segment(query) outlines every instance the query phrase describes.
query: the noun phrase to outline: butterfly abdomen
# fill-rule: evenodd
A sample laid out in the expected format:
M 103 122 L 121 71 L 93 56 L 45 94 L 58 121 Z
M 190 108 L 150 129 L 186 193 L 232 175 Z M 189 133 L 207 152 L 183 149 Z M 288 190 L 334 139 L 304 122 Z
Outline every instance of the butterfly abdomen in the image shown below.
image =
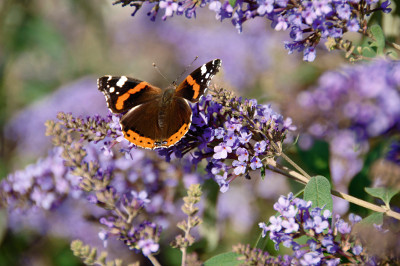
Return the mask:
M 158 125 L 160 129 L 160 130 L 163 134 L 161 136 L 163 140 L 169 137 L 167 133 L 168 131 L 167 116 L 170 115 L 174 115 L 172 112 L 174 103 L 173 100 L 175 89 L 170 87 L 163 91 L 162 97 L 160 102 L 160 106 L 158 114 Z

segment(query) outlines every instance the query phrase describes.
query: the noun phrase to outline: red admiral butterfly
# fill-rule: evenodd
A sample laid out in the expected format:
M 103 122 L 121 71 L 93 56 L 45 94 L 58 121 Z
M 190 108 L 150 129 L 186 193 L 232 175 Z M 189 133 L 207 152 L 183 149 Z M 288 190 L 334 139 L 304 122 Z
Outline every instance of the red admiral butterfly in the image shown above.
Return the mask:
M 110 111 L 114 113 L 125 113 L 120 120 L 120 124 L 125 138 L 137 146 L 145 148 L 152 149 L 163 147 L 168 147 L 178 142 L 188 131 L 191 123 L 192 115 L 191 107 L 188 102 L 198 102 L 200 98 L 204 93 L 212 77 L 219 71 L 221 64 L 221 59 L 215 59 L 194 70 L 179 86 L 174 83 L 163 90 L 146 82 L 124 76 L 104 76 L 98 79 L 98 88 L 105 96 Z

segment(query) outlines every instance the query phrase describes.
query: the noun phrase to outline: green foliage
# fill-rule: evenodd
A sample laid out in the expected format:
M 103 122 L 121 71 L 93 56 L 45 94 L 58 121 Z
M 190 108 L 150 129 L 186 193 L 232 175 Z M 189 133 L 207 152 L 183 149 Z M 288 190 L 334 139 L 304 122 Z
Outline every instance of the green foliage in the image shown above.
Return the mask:
M 228 253 L 223 253 L 215 256 L 207 260 L 204 264 L 204 266 L 231 266 L 240 265 L 241 263 L 238 259 L 241 255 L 238 254 L 233 252 L 226 252 Z
M 333 206 L 333 202 L 331 194 L 331 186 L 329 180 L 323 176 L 315 176 L 311 178 L 309 182 L 306 186 L 304 192 L 304 200 L 308 201 L 312 201 L 312 206 L 315 207 L 324 207 L 332 212 Z
M 386 188 L 381 187 L 377 188 L 367 188 L 366 186 L 365 190 L 368 194 L 374 197 L 381 199 L 385 204 L 388 208 L 391 200 L 394 196 L 400 192 L 400 190 L 396 189 Z
M 329 146 L 327 142 L 316 140 L 313 145 L 311 149 L 305 151 L 299 148 L 298 149 L 298 157 L 299 155 L 298 161 L 303 163 L 300 166 L 307 172 L 312 175 L 314 174 L 318 174 L 326 176 L 329 176 L 330 172 L 329 169 Z
M 384 214 L 379 212 L 376 212 L 366 217 L 360 222 L 361 224 L 370 225 L 375 224 L 379 225 L 383 223 L 383 218 Z
M 365 157 L 363 169 L 351 180 L 349 187 L 349 194 L 355 197 L 365 200 L 369 200 L 368 195 L 363 188 L 371 186 L 371 181 L 369 177 L 369 173 L 372 165 L 375 161 L 382 157 L 389 142 L 383 141 L 379 143 L 372 148 Z M 356 213 L 363 216 L 369 215 L 366 209 L 351 203 L 350 208 L 350 212 Z
M 385 42 L 385 37 L 382 28 L 378 25 L 372 25 L 370 28 L 370 32 L 372 36 L 373 40 L 372 41 L 368 41 L 363 45 L 362 50 L 362 55 L 366 57 L 373 58 L 377 56 L 378 55 L 382 55 L 384 54 Z
M 261 175 L 261 179 L 264 180 L 266 175 L 266 168 L 264 164 L 263 165 L 260 170 L 261 172 L 260 171 Z

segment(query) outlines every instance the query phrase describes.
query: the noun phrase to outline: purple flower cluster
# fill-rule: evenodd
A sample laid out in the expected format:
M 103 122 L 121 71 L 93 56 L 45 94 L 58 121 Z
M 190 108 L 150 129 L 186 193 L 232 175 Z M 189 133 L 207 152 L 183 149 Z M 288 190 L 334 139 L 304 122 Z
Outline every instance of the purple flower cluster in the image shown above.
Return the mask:
M 301 265 L 338 265 L 342 262 L 347 261 L 351 261 L 356 264 L 359 263 L 369 263 L 371 259 L 365 256 L 363 247 L 360 241 L 351 236 L 352 226 L 361 221 L 361 217 L 351 214 L 349 218 L 351 225 L 336 215 L 335 222 L 330 223 L 331 211 L 318 208 L 312 208 L 310 203 L 298 198 L 294 198 L 291 192 L 287 197 L 281 196 L 278 201 L 274 205 L 274 209 L 279 212 L 279 216 L 270 216 L 268 227 L 265 223 L 259 223 L 259 227 L 263 229 L 262 234 L 264 238 L 269 231 L 269 238 L 274 241 L 277 251 L 280 244 L 293 250 L 294 256 Z M 306 244 L 302 244 L 299 238 L 306 236 L 308 239 Z
M 318 86 L 302 93 L 298 96 L 298 101 L 301 106 L 311 113 L 317 115 L 309 121 L 314 121 L 309 127 L 309 133 L 317 137 L 325 137 L 330 138 L 337 134 L 337 131 L 342 129 L 340 124 L 357 134 L 358 140 L 362 140 L 382 135 L 392 129 L 400 129 L 400 61 L 376 60 L 369 63 L 345 67 L 338 71 L 327 72 L 319 78 Z
M 63 150 L 60 148 L 55 148 L 50 153 L 48 157 L 41 159 L 36 163 L 28 166 L 23 170 L 20 170 L 8 175 L 6 178 L 1 181 L 0 188 L 1 202 L 6 205 L 11 209 L 19 208 L 26 209 L 34 207 L 49 210 L 58 205 L 68 195 L 76 198 L 80 196 L 82 191 L 78 187 L 80 182 L 79 177 L 70 174 L 60 155 Z
M 304 111 L 309 114 L 306 119 L 307 133 L 314 138 L 327 140 L 330 144 L 330 166 L 332 179 L 338 189 L 346 191 L 349 180 L 355 176 L 363 167 L 362 155 L 369 151 L 369 140 L 381 136 L 398 135 L 400 127 L 400 62 L 380 59 L 367 63 L 343 67 L 337 71 L 326 72 L 320 78 L 317 86 L 299 94 L 297 101 Z
M 365 20 L 365 16 L 377 11 L 390 12 L 389 6 L 391 2 L 389 0 L 382 3 L 377 7 L 373 7 L 379 4 L 377 0 L 360 1 L 358 0 L 345 0 L 341 1 L 323 0 L 312 1 L 264 0 L 254 1 L 238 0 L 234 1 L 204 0 L 200 1 L 188 0 L 175 1 L 171 0 L 162 0 L 158 2 L 148 14 L 151 18 L 154 21 L 160 10 L 164 10 L 163 20 L 174 15 L 184 15 L 188 18 L 196 17 L 196 8 L 208 6 L 208 8 L 216 13 L 216 19 L 221 20 L 230 19 L 239 32 L 241 32 L 243 23 L 248 20 L 257 17 L 264 17 L 273 22 L 271 25 L 276 31 L 281 31 L 290 30 L 290 37 L 293 41 L 285 43 L 285 48 L 288 49 L 290 54 L 294 51 L 304 52 L 303 60 L 308 61 L 313 61 L 316 56 L 316 46 L 321 39 L 332 38 L 336 40 L 342 40 L 344 32 L 359 32 L 366 33 L 363 27 Z M 136 7 L 135 13 L 146 0 L 134 0 L 128 1 L 119 0 L 114 3 L 122 3 L 124 6 L 129 4 Z
M 108 231 L 103 233 L 103 239 L 105 242 L 110 234 L 116 235 L 118 239 L 122 241 L 131 249 L 141 251 L 146 256 L 147 256 L 158 251 L 159 247 L 158 243 L 161 231 L 161 227 L 156 225 L 156 224 L 145 220 L 141 222 L 136 221 L 137 217 L 140 213 L 142 208 L 144 208 L 150 201 L 147 197 L 147 193 L 143 191 L 139 193 L 133 192 L 123 194 L 120 200 L 120 207 L 118 211 L 114 211 L 112 215 L 109 215 L 100 219 L 100 223 L 108 227 Z
M 15 172 L 2 181 L 0 188 L 1 204 L 7 207 L 11 211 L 18 211 L 22 206 L 26 209 L 35 207 L 46 210 L 54 209 L 62 204 L 69 197 L 73 197 L 84 205 L 95 204 L 104 209 L 100 222 L 108 227 L 107 231 L 100 232 L 99 237 L 106 245 L 109 235 L 114 235 L 132 249 L 139 250 L 146 256 L 158 250 L 158 243 L 161 226 L 166 228 L 171 224 L 164 217 L 176 211 L 170 190 L 177 186 L 179 181 L 185 173 L 185 169 L 178 167 L 172 163 L 167 165 L 164 161 L 155 154 L 141 149 L 132 149 L 132 145 L 122 137 L 117 116 L 108 116 L 104 118 L 98 116 L 82 118 L 73 116 L 69 114 L 60 113 L 58 116 L 59 122 L 47 121 L 47 135 L 53 136 L 53 143 L 57 146 L 51 154 L 46 158 L 33 165 L 28 166 L 25 170 Z M 190 173 L 191 181 L 198 179 L 198 175 Z M 98 210 L 91 208 L 94 216 L 99 216 Z M 120 141 L 118 146 L 115 140 Z
M 166 157 L 168 161 L 174 156 L 180 158 L 189 153 L 191 157 L 191 163 L 196 165 L 204 159 L 208 162 L 206 169 L 219 185 L 221 192 L 226 192 L 229 187 L 229 183 L 237 177 L 243 175 L 249 178 L 249 171 L 259 169 L 263 166 L 262 160 L 267 157 L 271 158 L 280 153 L 271 146 L 271 142 L 279 146 L 282 142 L 288 130 L 295 129 L 290 119 L 284 120 L 281 115 L 273 111 L 269 105 L 257 104 L 257 100 L 250 100 L 229 96 L 221 90 L 220 95 L 213 96 L 209 95 L 202 97 L 200 103 L 192 107 L 193 115 L 192 124 L 188 133 L 178 144 L 170 148 L 160 150 L 159 154 Z M 220 102 L 214 99 L 225 99 Z

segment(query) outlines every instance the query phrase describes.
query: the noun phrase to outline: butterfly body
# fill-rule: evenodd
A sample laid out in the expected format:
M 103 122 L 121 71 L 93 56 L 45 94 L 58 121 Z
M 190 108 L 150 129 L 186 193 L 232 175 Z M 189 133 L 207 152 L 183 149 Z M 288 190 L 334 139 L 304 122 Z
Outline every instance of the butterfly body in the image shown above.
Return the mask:
M 192 115 L 191 107 L 188 102 L 198 102 L 200 98 L 204 93 L 213 75 L 218 72 L 221 65 L 221 60 L 215 59 L 205 64 L 194 71 L 183 81 L 177 86 L 173 84 L 163 90 L 146 82 L 124 76 L 104 76 L 98 79 L 98 88 L 105 96 L 109 108 L 112 113 L 125 113 L 120 120 L 121 128 L 125 138 L 137 146 L 145 148 L 152 149 L 171 146 L 178 142 L 188 131 L 190 127 Z

